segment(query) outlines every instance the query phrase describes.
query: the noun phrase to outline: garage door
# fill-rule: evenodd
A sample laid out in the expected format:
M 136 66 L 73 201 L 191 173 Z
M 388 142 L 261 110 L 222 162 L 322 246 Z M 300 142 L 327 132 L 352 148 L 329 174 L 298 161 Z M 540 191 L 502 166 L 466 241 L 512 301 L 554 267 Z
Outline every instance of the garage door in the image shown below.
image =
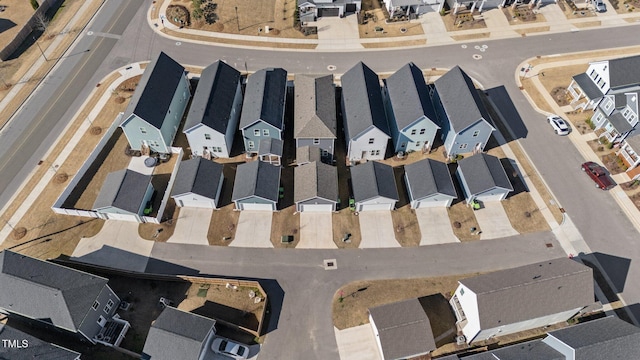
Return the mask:
M 263 204 L 247 203 L 243 203 L 245 204 L 241 204 L 242 208 L 242 210 L 250 210 L 269 211 L 273 211 L 273 208 L 271 204 Z
M 447 200 L 443 200 L 437 201 L 433 200 L 435 201 L 421 201 L 416 204 L 416 208 L 420 208 L 437 207 L 445 207 L 449 204 Z
M 477 196 L 477 199 L 480 201 L 500 201 L 502 198 L 503 194 L 498 194 L 494 195 L 487 195 Z
M 301 206 L 301 211 L 304 212 L 332 212 L 333 210 L 333 205 L 331 204 L 307 204 Z
M 321 8 L 319 9 L 318 10 L 318 17 L 334 17 L 339 16 L 340 10 L 339 8 Z
M 133 222 L 137 222 L 137 219 L 135 215 L 127 214 L 107 213 L 106 214 L 108 218 L 108 219 L 112 220 L 129 221 Z
M 391 204 L 363 204 L 359 206 L 359 211 L 376 211 L 391 210 Z
M 356 4 L 346 4 L 346 9 L 344 10 L 348 13 L 355 13 L 357 10 Z
M 211 209 L 215 208 L 213 201 L 207 201 L 191 199 L 183 199 L 176 201 L 176 203 L 179 207 L 202 208 L 207 208 Z

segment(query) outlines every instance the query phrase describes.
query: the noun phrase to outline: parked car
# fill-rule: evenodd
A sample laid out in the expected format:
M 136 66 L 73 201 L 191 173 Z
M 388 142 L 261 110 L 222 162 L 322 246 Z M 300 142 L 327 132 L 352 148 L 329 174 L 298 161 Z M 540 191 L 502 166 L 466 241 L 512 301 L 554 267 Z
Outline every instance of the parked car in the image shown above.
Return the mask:
M 225 355 L 231 357 L 235 359 L 247 359 L 249 354 L 249 350 L 247 346 L 226 338 L 219 337 L 214 339 L 211 346 L 213 351 L 216 353 Z
M 603 190 L 608 190 L 614 187 L 615 183 L 608 173 L 604 167 L 596 163 L 590 161 L 582 164 L 581 170 L 587 173 L 591 179 L 595 182 L 595 186 Z
M 569 128 L 567 122 L 563 119 L 557 115 L 553 114 L 549 116 L 548 115 L 547 120 L 557 135 L 567 135 L 569 132 Z
M 593 4 L 597 12 L 606 12 L 606 6 L 603 1 L 604 0 L 593 0 Z

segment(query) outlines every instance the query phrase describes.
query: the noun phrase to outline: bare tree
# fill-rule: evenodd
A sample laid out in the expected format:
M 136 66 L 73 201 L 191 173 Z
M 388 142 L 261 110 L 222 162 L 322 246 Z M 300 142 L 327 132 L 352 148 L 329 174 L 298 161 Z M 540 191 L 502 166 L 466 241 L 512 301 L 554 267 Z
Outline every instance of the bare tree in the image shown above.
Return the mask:
M 41 30 L 44 34 L 49 26 L 50 20 L 44 12 L 36 12 L 34 16 L 34 20 L 33 27 L 34 29 Z

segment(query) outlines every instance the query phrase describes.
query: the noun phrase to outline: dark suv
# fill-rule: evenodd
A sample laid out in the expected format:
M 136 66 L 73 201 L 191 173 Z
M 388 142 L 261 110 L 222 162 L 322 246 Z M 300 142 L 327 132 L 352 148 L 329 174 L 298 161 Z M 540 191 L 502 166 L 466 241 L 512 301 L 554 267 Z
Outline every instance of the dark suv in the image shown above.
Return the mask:
M 604 167 L 596 163 L 590 161 L 582 164 L 581 170 L 587 173 L 591 179 L 595 182 L 596 186 L 597 187 L 603 190 L 608 190 L 612 188 L 616 185 L 612 178 L 610 177 L 608 173 Z

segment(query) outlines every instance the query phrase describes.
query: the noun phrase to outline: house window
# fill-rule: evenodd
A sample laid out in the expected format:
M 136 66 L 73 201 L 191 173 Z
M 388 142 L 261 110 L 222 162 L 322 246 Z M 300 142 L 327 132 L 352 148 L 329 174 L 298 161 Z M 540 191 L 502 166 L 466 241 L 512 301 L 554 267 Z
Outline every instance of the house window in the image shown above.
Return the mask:
M 95 301 L 93 304 L 92 308 L 93 310 L 97 310 L 100 304 L 98 301 Z
M 255 141 L 248 141 L 248 148 L 253 149 L 255 145 L 254 142 Z
M 608 83 L 605 82 L 604 81 L 600 87 L 602 90 L 606 85 Z
M 464 290 L 462 287 L 460 290 L 460 295 L 463 296 L 464 294 Z
M 374 144 L 374 140 L 376 139 L 372 138 L 369 138 L 368 144 Z
M 267 129 L 263 129 L 262 131 L 262 135 L 265 136 L 269 136 L 269 130 Z
M 260 135 L 260 130 L 258 129 L 254 129 L 254 136 L 259 137 Z
M 98 320 L 97 321 L 98 324 L 102 327 L 104 327 L 105 326 L 107 321 L 104 317 L 100 315 Z
M 460 144 L 459 149 L 466 149 L 468 145 L 469 144 L 463 143 L 465 144 Z
M 610 109 L 612 106 L 612 101 L 608 101 L 605 106 L 605 110 L 610 110 Z
M 370 153 L 370 155 L 375 156 L 381 155 L 380 154 L 380 150 L 371 150 Z
M 626 108 L 623 113 L 623 115 L 625 118 L 629 118 L 628 117 L 631 111 L 629 108 Z
M 317 139 L 313 139 L 313 144 L 315 145 L 319 145 L 320 143 L 320 139 L 316 138 Z
M 426 129 L 420 129 L 420 135 L 424 135 L 426 131 Z
M 147 128 L 141 127 L 139 128 L 141 133 L 144 134 L 146 134 L 147 133 L 146 129 Z
M 476 130 L 474 131 L 472 136 L 474 137 L 478 137 L 480 133 L 480 131 L 478 130 Z
M 222 152 L 222 148 L 220 147 L 212 147 L 212 151 L 215 152 L 220 153 Z
M 416 135 L 417 130 L 415 129 L 414 128 L 411 132 L 411 135 Z
M 595 72 L 595 69 L 592 69 L 591 73 L 590 71 L 590 75 L 592 78 Z
M 402 148 L 406 147 L 406 143 L 402 143 L 401 146 Z
M 204 134 L 206 140 L 211 140 L 211 135 L 209 134 Z
M 114 302 L 110 299 L 109 299 L 103 310 L 105 313 L 109 314 L 114 304 Z
M 598 115 L 596 117 L 596 122 L 599 123 L 601 122 L 604 116 L 602 113 L 598 113 Z
M 327 157 L 329 156 L 329 152 L 327 150 L 323 149 L 321 151 L 321 156 L 323 157 Z

